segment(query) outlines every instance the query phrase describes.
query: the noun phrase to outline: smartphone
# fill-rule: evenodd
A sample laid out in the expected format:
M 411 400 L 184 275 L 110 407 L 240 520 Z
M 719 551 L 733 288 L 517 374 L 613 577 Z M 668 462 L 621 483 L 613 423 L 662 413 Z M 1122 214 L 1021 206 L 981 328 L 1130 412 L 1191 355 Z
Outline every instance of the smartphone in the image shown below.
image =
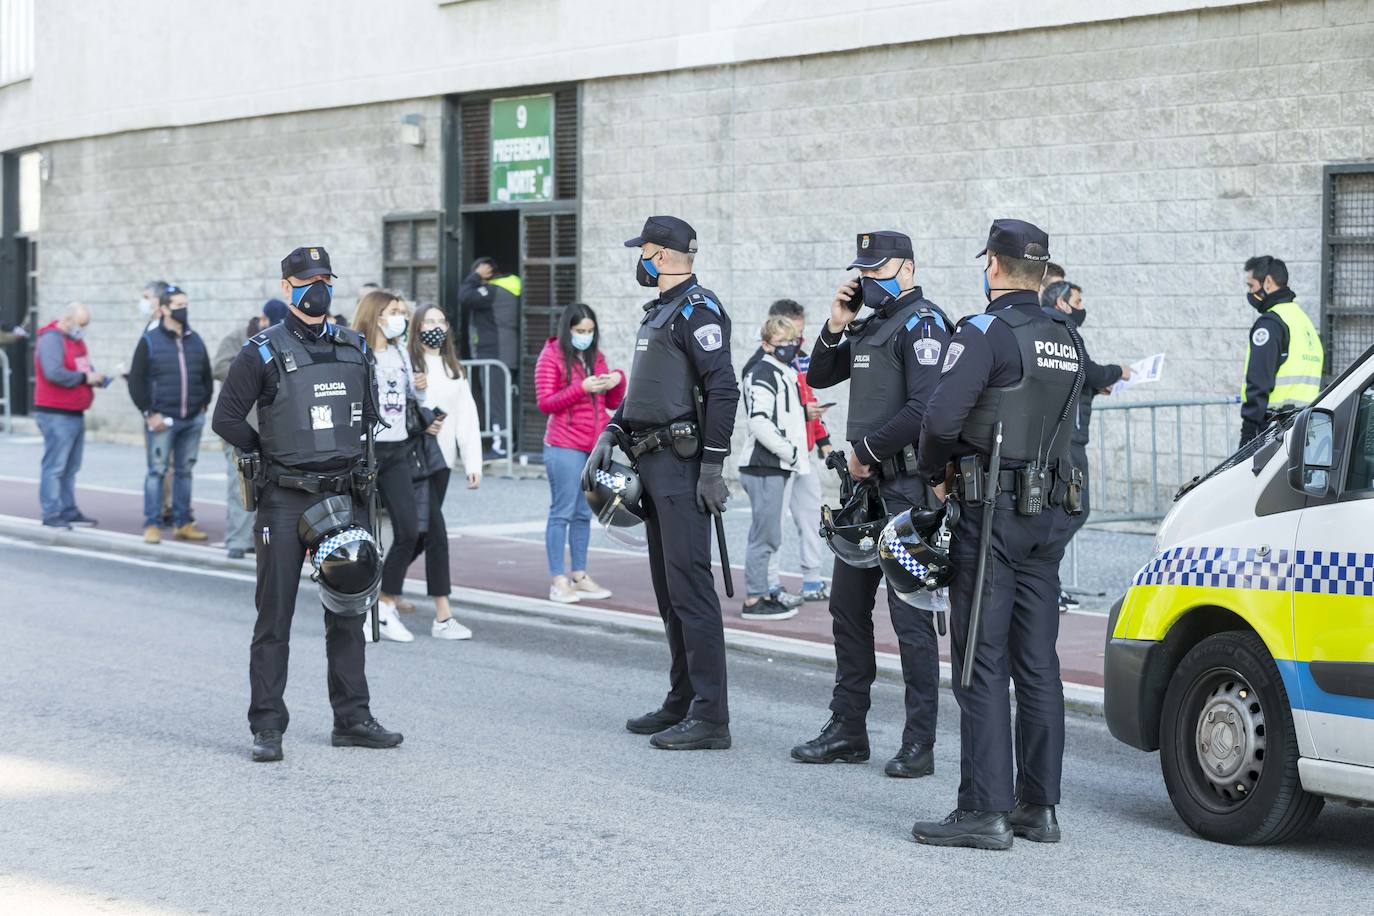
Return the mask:
M 815 406 L 822 408 L 829 408 L 835 406 L 837 402 L 832 401 L 830 402 L 820 403 Z
M 850 299 L 844 304 L 847 309 L 856 313 L 861 309 L 863 304 L 861 279 L 857 278 L 853 278 L 849 282 L 853 289 L 853 293 Z
M 432 416 L 436 421 L 441 419 L 446 416 L 446 412 L 441 408 L 437 407 L 432 410 Z

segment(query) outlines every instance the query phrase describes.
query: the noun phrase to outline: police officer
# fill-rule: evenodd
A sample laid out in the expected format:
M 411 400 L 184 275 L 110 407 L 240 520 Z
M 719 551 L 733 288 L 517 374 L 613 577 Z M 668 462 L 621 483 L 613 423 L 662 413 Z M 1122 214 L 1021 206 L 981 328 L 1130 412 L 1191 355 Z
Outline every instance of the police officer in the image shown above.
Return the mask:
M 928 505 L 927 483 L 917 475 L 914 447 L 929 400 L 938 380 L 943 352 L 950 338 L 951 323 L 939 307 L 925 299 L 914 279 L 913 249 L 909 237 L 893 230 L 858 234 L 856 256 L 848 268 L 860 270 L 860 276 L 841 284 L 831 305 L 831 316 L 814 347 L 808 372 L 808 384 L 819 390 L 850 380 L 847 428 L 849 474 L 857 480 L 877 475 L 888 514 Z M 809 763 L 862 762 L 870 758 L 866 721 L 875 669 L 873 609 L 882 574 L 879 568 L 860 568 L 836 559 L 829 608 L 832 617 L 837 669 L 830 710 L 833 714 L 817 738 L 792 748 L 792 758 Z M 912 778 L 932 774 L 939 674 L 938 646 L 931 614 L 910 606 L 888 592 L 889 611 L 898 640 L 905 685 L 906 720 L 900 748 L 884 767 L 888 776 Z M 925 609 L 933 610 L 932 595 L 922 594 Z M 855 320 L 862 307 L 872 310 L 864 320 Z
M 1305 406 L 1319 395 L 1324 360 L 1324 350 L 1317 330 L 1288 287 L 1288 272 L 1285 262 L 1271 256 L 1257 256 L 1245 261 L 1247 301 L 1259 314 L 1250 331 L 1242 396 L 1240 445 L 1244 445 L 1260 433 L 1275 411 L 1286 408 Z
M 692 268 L 697 246 L 696 233 L 688 223 L 673 216 L 652 216 L 639 235 L 624 244 L 641 250 L 634 269 L 640 285 L 658 289 L 659 297 L 645 305 L 626 397 L 589 457 L 583 477 L 583 490 L 591 490 L 593 471 L 610 467 L 613 446 L 619 444 L 634 462 L 642 483 L 651 575 L 671 654 L 670 689 L 660 708 L 625 723 L 629 732 L 652 735 L 651 744 L 659 749 L 727 749 L 730 744 L 723 623 L 711 567 L 712 516 L 724 510 L 728 492 L 721 473 L 729 450 L 739 392 L 730 358 L 730 319 L 714 293 L 699 285 Z
M 359 334 L 327 322 L 334 274 L 324 247 L 296 248 L 281 262 L 283 298 L 291 304 L 285 321 L 249 339 L 230 367 L 214 413 L 213 430 L 242 453 L 259 453 L 262 471 L 257 482 L 257 619 L 251 644 L 249 670 L 251 697 L 248 717 L 253 736 L 252 759 L 261 762 L 282 760 L 282 735 L 290 719 L 282 696 L 286 684 L 290 629 L 306 548 L 298 530 L 302 515 L 333 493 L 353 497 L 355 518 L 365 519 L 365 435 L 378 418 L 373 396 L 373 358 Z M 324 615 L 329 691 L 334 717 L 332 745 L 384 748 L 400 745 L 403 735 L 385 730 L 371 715 L 365 671 L 364 615 L 344 616 L 326 608 Z
M 1059 802 L 1064 733 L 1064 702 L 1057 655 L 1059 566 L 1071 530 L 1072 470 L 1068 460 L 1073 411 L 1083 380 L 1083 351 L 1077 332 L 1062 313 L 1042 311 L 1037 294 L 1050 254 L 1047 233 L 1022 220 L 1000 219 L 993 222 L 985 250 L 984 291 L 990 303 L 986 312 L 961 320 L 951 343 L 920 434 L 918 471 L 944 498 L 954 467 L 960 474 L 951 497 L 959 503 L 952 530 L 951 637 L 955 692 L 961 711 L 961 777 L 957 809 L 942 822 L 919 822 L 912 828 L 916 840 L 927 844 L 1009 849 L 1014 834 L 1038 841 L 1057 841 L 1060 835 L 1054 807 Z M 988 483 L 988 469 L 999 422 L 1001 462 L 990 526 L 975 488 Z M 969 626 L 980 552 L 986 552 L 979 632 L 970 635 Z M 1012 774 L 1012 734 L 1008 695 L 1008 675 L 1016 684 L 1016 780 Z M 968 639 L 977 641 L 970 687 L 960 685 Z

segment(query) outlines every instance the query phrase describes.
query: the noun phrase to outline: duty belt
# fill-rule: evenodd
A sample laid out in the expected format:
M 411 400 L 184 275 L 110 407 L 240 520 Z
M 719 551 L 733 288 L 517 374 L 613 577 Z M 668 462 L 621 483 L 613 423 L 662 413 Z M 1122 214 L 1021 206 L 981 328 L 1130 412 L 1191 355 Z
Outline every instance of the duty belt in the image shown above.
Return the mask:
M 281 473 L 272 468 L 267 475 L 267 480 L 280 487 L 298 490 L 314 494 L 325 493 L 346 494 L 351 492 L 354 478 L 351 472 L 336 474 L 315 474 Z
M 912 445 L 907 445 L 903 451 L 882 460 L 879 465 L 879 474 L 883 479 L 894 480 L 903 477 L 916 476 L 916 448 Z
M 644 456 L 666 448 L 673 448 L 680 458 L 688 459 L 695 456 L 699 451 L 700 438 L 697 424 L 691 421 L 683 420 L 665 426 L 643 431 L 634 431 L 629 433 L 630 444 L 626 450 L 630 457 L 636 460 Z

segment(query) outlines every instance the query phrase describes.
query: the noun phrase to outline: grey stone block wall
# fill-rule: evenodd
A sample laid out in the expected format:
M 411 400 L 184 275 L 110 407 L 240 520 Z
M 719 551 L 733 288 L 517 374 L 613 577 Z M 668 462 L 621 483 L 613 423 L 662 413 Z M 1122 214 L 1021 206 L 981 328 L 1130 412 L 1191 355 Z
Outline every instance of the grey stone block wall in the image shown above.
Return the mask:
M 382 280 L 382 216 L 395 212 L 438 209 L 441 205 L 440 99 L 425 99 L 130 133 L 52 144 L 42 150 L 51 162 L 51 177 L 42 189 L 39 302 L 45 321 L 70 300 L 84 300 L 94 315 L 87 336 L 97 368 L 109 372 L 130 360 L 142 323 L 134 306 L 146 281 L 160 277 L 184 286 L 190 296 L 190 322 L 213 353 L 225 334 L 238 333 L 267 298 L 279 296 L 279 260 L 297 244 L 318 244 L 328 248 L 336 273 L 336 310 L 351 315 L 358 285 Z M 94 430 L 136 434 L 140 421 L 121 380 L 99 394 L 89 419 Z M 427 143 L 422 147 L 405 146 L 396 139 L 401 118 L 412 112 L 425 116 Z
M 1093 356 L 1104 363 L 1166 352 L 1166 379 L 1137 398 L 1233 395 L 1239 391 L 1247 330 L 1256 315 L 1243 301 L 1242 263 L 1250 254 L 1272 253 L 1288 260 L 1294 290 L 1315 318 L 1319 299 L 1321 169 L 1325 163 L 1374 157 L 1374 23 L 1366 0 L 1306 0 L 881 48 L 847 53 L 591 82 L 583 90 L 582 297 L 601 312 L 612 363 L 628 363 L 641 295 L 632 278 L 633 256 L 620 246 L 648 213 L 671 212 L 688 219 L 700 232 L 700 280 L 720 293 L 734 318 L 736 360 L 750 353 L 769 301 L 786 295 L 808 305 L 814 329 L 823 318 L 858 231 L 898 227 L 914 236 L 919 281 L 929 297 L 958 317 L 984 307 L 976 254 L 992 218 L 1013 215 L 1035 221 L 1051 234 L 1053 256 L 1084 289 L 1090 315 L 1084 334 Z

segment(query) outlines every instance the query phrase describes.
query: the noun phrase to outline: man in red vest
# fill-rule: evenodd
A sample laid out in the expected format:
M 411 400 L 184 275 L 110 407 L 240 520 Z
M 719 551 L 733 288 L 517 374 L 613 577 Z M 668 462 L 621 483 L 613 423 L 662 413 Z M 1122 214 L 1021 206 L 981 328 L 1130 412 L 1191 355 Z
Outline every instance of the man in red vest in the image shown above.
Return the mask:
M 83 339 L 90 315 L 86 306 L 74 302 L 67 306 L 60 317 L 39 329 L 36 336 L 34 410 L 36 422 L 44 439 L 39 496 L 44 526 L 67 529 L 75 525 L 96 525 L 95 521 L 81 513 L 75 503 L 74 482 L 81 465 L 84 445 L 84 413 L 93 402 L 93 388 L 109 385 L 110 378 L 92 371 L 86 345 Z

